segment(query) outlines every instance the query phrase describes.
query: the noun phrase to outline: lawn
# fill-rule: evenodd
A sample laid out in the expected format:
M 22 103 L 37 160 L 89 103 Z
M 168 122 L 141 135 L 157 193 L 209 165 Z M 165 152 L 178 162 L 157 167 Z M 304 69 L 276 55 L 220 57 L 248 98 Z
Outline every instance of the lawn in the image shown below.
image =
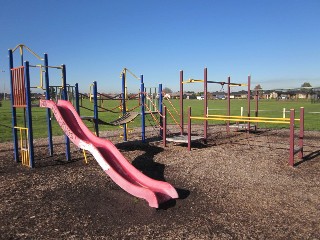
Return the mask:
M 299 107 L 305 107 L 305 129 L 319 131 L 320 127 L 319 120 L 320 104 L 313 104 L 309 101 L 305 100 L 294 101 L 272 100 L 261 100 L 259 103 L 259 116 L 264 117 L 283 117 L 283 107 L 288 111 L 292 108 L 296 110 L 296 119 L 299 115 Z M 12 139 L 11 124 L 11 112 L 10 101 L 2 101 L 2 107 L 0 107 L 0 142 L 8 141 Z M 100 109 L 99 118 L 106 122 L 110 122 L 120 117 L 122 113 L 120 107 L 120 100 L 110 100 L 99 103 L 104 109 Z M 44 137 L 47 135 L 46 116 L 46 110 L 35 106 L 32 110 L 34 131 L 34 138 Z M 193 100 L 185 99 L 184 104 L 185 124 L 187 121 L 187 107 L 192 107 L 192 116 L 203 116 L 203 110 L 204 100 Z M 179 121 L 179 117 L 175 111 L 179 112 L 179 100 L 163 100 L 168 109 L 168 124 L 175 124 Z M 227 100 L 208 100 L 209 114 L 227 114 Z M 244 115 L 247 114 L 247 100 L 231 99 L 231 115 L 240 115 L 240 108 L 244 107 Z M 81 108 L 80 113 L 83 116 L 93 116 L 93 103 L 86 99 L 81 104 L 86 108 Z M 146 125 L 157 125 L 159 116 L 147 114 L 146 119 Z M 134 109 L 131 111 L 141 111 L 137 100 L 128 100 L 127 105 L 128 109 Z M 64 134 L 53 117 L 52 119 L 53 135 L 59 135 Z M 17 109 L 18 125 L 23 127 L 23 117 L 24 113 L 23 109 Z M 141 118 L 137 117 L 133 122 L 129 124 L 129 128 L 132 128 L 141 126 Z M 99 127 L 101 131 L 115 129 L 120 129 L 116 126 L 100 125 Z M 260 127 L 274 128 L 289 127 L 282 125 L 260 124 Z M 254 116 L 255 106 L 255 101 L 251 100 L 251 116 Z M 209 121 L 209 124 L 225 124 L 220 121 Z M 92 123 L 86 121 L 86 125 L 91 129 L 93 129 Z M 193 121 L 196 123 L 201 123 L 201 121 Z M 286 118 L 290 114 L 286 112 Z M 113 110 L 112 112 L 105 109 Z M 157 119 L 156 123 L 154 118 Z M 173 116 L 175 120 L 171 117 Z

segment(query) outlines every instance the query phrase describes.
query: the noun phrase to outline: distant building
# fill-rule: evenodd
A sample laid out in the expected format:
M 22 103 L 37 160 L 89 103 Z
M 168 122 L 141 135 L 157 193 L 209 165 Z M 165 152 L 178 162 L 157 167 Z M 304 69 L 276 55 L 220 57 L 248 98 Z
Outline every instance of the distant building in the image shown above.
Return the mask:
M 212 99 L 223 99 L 221 100 L 226 99 L 227 96 L 225 92 L 217 91 L 216 92 L 212 92 L 211 95 L 212 95 Z

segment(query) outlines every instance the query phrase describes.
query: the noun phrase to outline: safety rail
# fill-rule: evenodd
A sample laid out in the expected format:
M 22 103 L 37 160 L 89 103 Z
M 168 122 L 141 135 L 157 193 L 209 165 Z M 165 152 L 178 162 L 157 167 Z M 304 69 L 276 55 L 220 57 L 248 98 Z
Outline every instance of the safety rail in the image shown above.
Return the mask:
M 212 120 L 229 121 L 240 122 L 244 122 L 251 123 L 249 122 L 258 123 L 256 122 L 275 124 L 288 124 L 290 127 L 290 133 L 289 140 L 290 144 L 289 149 L 289 160 L 288 162 L 290 166 L 294 166 L 294 155 L 298 153 L 301 160 L 303 157 L 303 150 L 304 128 L 304 107 L 300 108 L 300 118 L 295 120 L 295 110 L 293 109 L 290 110 L 290 118 L 282 118 L 260 117 L 247 117 L 239 116 L 217 115 L 210 115 L 206 117 L 196 117 L 191 115 L 191 107 L 189 107 L 188 112 L 188 150 L 191 151 L 191 120 L 205 120 L 207 121 Z M 299 148 L 295 149 L 294 142 L 294 136 L 295 122 L 300 122 L 299 143 Z

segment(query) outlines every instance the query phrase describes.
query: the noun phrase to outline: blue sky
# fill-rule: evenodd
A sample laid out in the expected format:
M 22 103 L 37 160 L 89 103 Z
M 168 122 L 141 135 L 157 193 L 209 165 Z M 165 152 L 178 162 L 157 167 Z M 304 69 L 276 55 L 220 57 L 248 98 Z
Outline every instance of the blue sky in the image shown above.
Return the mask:
M 81 91 L 85 92 L 89 90 L 89 86 L 92 81 L 98 81 L 99 92 L 121 92 L 120 72 L 125 66 L 137 75 L 143 74 L 146 86 L 154 87 L 161 83 L 175 91 L 179 89 L 179 71 L 183 69 L 185 78 L 203 79 L 203 67 L 208 67 L 208 79 L 215 81 L 226 81 L 229 74 L 233 82 L 245 83 L 251 73 L 253 85 L 260 84 L 265 89 L 300 87 L 303 82 L 309 82 L 314 86 L 320 86 L 320 0 L 163 0 L 116 0 L 112 1 L 102 0 L 50 0 L 46 1 L 34 0 L 27 1 L 1 0 L 0 17 L 1 26 L 0 51 L 0 69 L 7 72 L 0 72 L 0 91 L 3 90 L 3 78 L 8 82 L 8 65 L 7 50 L 21 43 L 26 45 L 39 54 L 48 53 L 50 65 L 67 64 L 67 80 L 69 84 L 79 83 Z M 140 86 L 138 80 L 128 76 L 128 92 L 137 92 Z M 60 83 L 58 72 L 50 71 L 52 86 Z M 202 84 L 186 85 L 186 90 L 202 91 Z M 32 64 L 39 64 L 39 61 L 31 56 L 25 56 Z M 209 91 L 221 90 L 220 85 L 209 85 Z M 34 73 L 34 85 L 38 85 L 39 74 Z

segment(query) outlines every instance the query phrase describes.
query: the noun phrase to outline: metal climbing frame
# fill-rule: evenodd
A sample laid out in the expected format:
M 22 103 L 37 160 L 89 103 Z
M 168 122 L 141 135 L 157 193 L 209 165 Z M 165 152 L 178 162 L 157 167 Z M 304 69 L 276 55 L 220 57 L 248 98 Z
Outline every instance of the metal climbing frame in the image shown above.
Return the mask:
M 203 114 L 204 128 L 204 139 L 206 142 L 207 138 L 208 122 L 207 118 L 208 100 L 207 93 L 207 89 L 208 83 L 214 83 L 222 85 L 222 86 L 226 84 L 228 85 L 228 94 L 230 94 L 230 87 L 233 86 L 248 86 L 248 117 L 250 117 L 250 82 L 251 77 L 249 75 L 248 80 L 249 84 L 235 83 L 230 82 L 230 77 L 228 77 L 228 82 L 222 81 L 209 81 L 207 78 L 208 74 L 207 73 L 207 68 L 204 68 L 204 78 L 203 80 L 191 79 L 184 81 L 183 78 L 183 72 L 181 69 L 180 74 L 180 119 L 181 131 L 181 135 L 183 135 L 184 131 L 184 116 L 183 95 L 183 85 L 189 83 L 194 83 L 199 82 L 203 83 L 204 87 L 204 110 Z M 228 96 L 228 113 L 226 114 L 230 115 L 230 96 Z M 229 126 L 228 128 L 229 121 L 227 121 L 227 131 L 229 131 Z M 250 129 L 250 123 L 248 123 L 248 129 Z
M 191 107 L 189 107 L 188 112 L 188 150 L 191 151 L 191 120 L 207 120 L 205 121 L 212 120 L 210 121 L 216 120 L 250 123 L 258 123 L 258 122 L 270 124 L 285 124 L 289 125 L 289 155 L 288 164 L 293 167 L 294 165 L 294 155 L 299 154 L 298 158 L 302 159 L 304 154 L 303 150 L 304 128 L 304 109 L 302 106 L 300 109 L 300 118 L 295 120 L 295 110 L 293 109 L 290 110 L 290 118 L 283 118 L 261 117 L 250 117 L 222 115 L 212 115 L 205 117 L 197 117 L 191 115 Z M 298 148 L 295 148 L 295 122 L 299 122 L 299 137 Z
M 27 105 L 26 98 L 24 71 L 25 67 L 21 66 L 22 67 L 12 68 L 11 71 L 11 83 L 13 87 L 12 91 L 13 93 L 13 107 L 16 108 L 26 108 Z M 17 130 L 19 130 L 20 144 L 20 154 L 18 153 L 17 152 L 18 160 L 20 155 L 21 157 L 21 161 L 24 166 L 26 166 L 30 167 L 34 164 L 30 161 L 30 150 L 28 140 L 29 142 L 29 136 L 28 132 L 29 128 L 25 127 L 18 127 L 15 123 L 13 127 L 15 134 L 17 134 Z M 24 116 L 24 121 L 23 119 L 24 124 L 26 124 L 25 113 Z M 17 148 L 14 150 L 18 152 Z
M 34 167 L 34 160 L 33 137 L 33 132 L 32 119 L 31 108 L 30 85 L 29 66 L 29 62 L 25 62 L 25 65 L 13 69 L 13 61 L 12 50 L 9 50 L 10 66 L 10 75 L 12 112 L 12 125 L 14 145 L 14 153 L 15 161 L 18 162 L 19 160 L 19 156 L 21 155 L 21 160 L 22 164 L 30 167 Z M 21 127 L 17 125 L 17 121 L 16 108 L 23 108 L 24 112 L 24 117 L 23 121 L 25 126 Z M 19 129 L 20 136 L 20 153 L 19 155 L 18 137 L 17 130 Z
M 29 69 L 31 67 L 40 67 L 40 86 L 35 87 L 45 90 L 46 99 L 50 100 L 49 77 L 48 68 L 56 68 L 61 69 L 63 94 L 63 98 L 67 100 L 66 68 L 64 64 L 58 67 L 50 66 L 48 64 L 48 55 L 44 53 L 44 58 L 40 57 L 29 48 L 23 44 L 19 44 L 13 49 L 9 49 L 8 53 L 9 57 L 10 83 L 11 91 L 12 121 L 12 126 L 14 150 L 14 158 L 16 162 L 19 162 L 19 155 L 18 130 L 21 131 L 20 137 L 25 136 L 22 138 L 27 140 L 28 144 L 21 145 L 21 151 L 24 151 L 23 156 L 23 162 L 29 157 L 29 162 L 28 166 L 32 168 L 34 167 L 34 159 L 33 136 L 32 116 L 30 76 Z M 53 154 L 52 127 L 51 122 L 51 114 L 50 109 L 47 109 L 48 149 L 51 157 Z M 43 61 L 45 65 L 30 65 L 28 61 L 24 61 L 24 57 L 23 52 L 25 48 L 27 50 L 39 60 Z M 17 108 L 23 108 L 24 114 L 24 127 L 17 126 L 17 114 L 16 112 Z M 21 62 L 19 67 L 14 67 L 13 58 L 13 52 L 19 48 Z M 70 152 L 70 142 L 66 135 L 66 157 L 68 161 L 71 159 Z M 43 82 L 43 72 L 45 77 L 45 85 Z M 24 134 L 26 130 L 28 134 Z M 28 152 L 24 150 L 28 148 Z

